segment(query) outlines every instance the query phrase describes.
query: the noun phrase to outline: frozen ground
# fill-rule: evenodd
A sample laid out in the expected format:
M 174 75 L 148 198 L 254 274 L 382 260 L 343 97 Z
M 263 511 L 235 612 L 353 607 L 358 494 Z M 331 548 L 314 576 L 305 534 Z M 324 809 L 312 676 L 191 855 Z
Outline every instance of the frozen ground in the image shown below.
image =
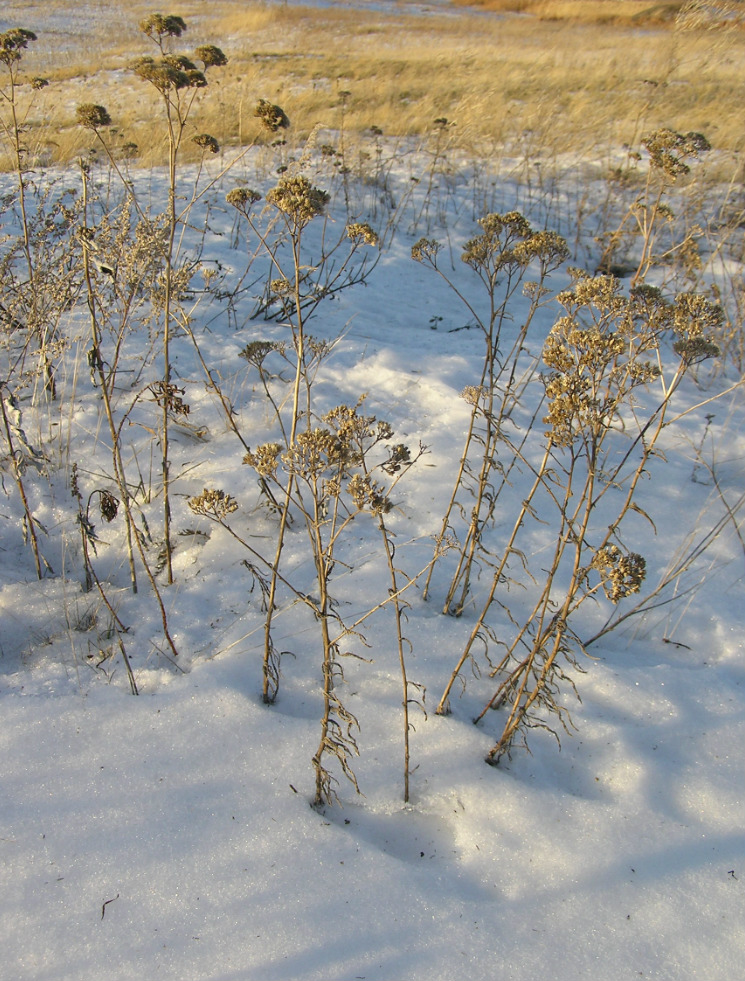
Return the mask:
M 175 436 L 175 530 L 203 532 L 178 539 L 174 585 L 164 591 L 182 667 L 164 657 L 158 617 L 147 597 L 128 594 L 122 553 L 101 546 L 97 566 L 130 633 L 126 639 L 141 696 L 133 698 L 118 654 L 103 660 L 105 611 L 94 593 L 84 594 L 68 466 L 78 460 L 91 488 L 107 467 L 97 401 L 85 369 L 64 376 L 63 414 L 23 412 L 26 434 L 49 453 L 50 481 L 34 490 L 33 510 L 50 534 L 41 543 L 56 574 L 37 583 L 22 535 L 14 483 L 4 470 L 0 544 L 0 978 L 15 981 L 154 978 L 236 981 L 449 979 L 731 981 L 741 976 L 745 941 L 745 652 L 743 648 L 743 551 L 730 523 L 681 585 L 689 595 L 640 617 L 596 645 L 577 680 L 582 702 L 571 706 L 577 733 L 557 744 L 543 732 L 496 769 L 482 761 L 502 727 L 498 712 L 477 728 L 469 721 L 492 691 L 488 677 L 472 677 L 447 718 L 432 714 L 474 612 L 450 619 L 411 589 L 409 677 L 427 687 L 429 715 L 414 717 L 412 802 L 402 806 L 400 683 L 389 618 L 382 615 L 366 627 L 368 663 L 349 663 L 343 697 L 360 720 L 360 758 L 353 761 L 363 797 L 341 778 L 342 805 L 314 811 L 311 759 L 318 741 L 320 668 L 313 621 L 287 603 L 276 640 L 290 651 L 277 704 L 261 704 L 261 609 L 237 545 L 187 511 L 185 499 L 205 486 L 219 486 L 242 503 L 235 522 L 258 539 L 271 538 L 272 521 L 251 511 L 256 485 L 202 378 L 190 345 L 181 337 L 174 349 L 175 371 L 188 392 L 191 426 Z M 467 292 L 475 287 L 458 255 L 484 202 L 494 211 L 522 207 L 538 227 L 546 217 L 573 241 L 571 189 L 529 190 L 515 180 L 484 186 L 478 173 L 456 161 L 449 178 L 437 177 L 428 212 L 422 211 L 423 177 L 369 279 L 323 307 L 311 326 L 318 336 L 340 339 L 318 378 L 316 393 L 323 408 L 368 393 L 367 410 L 392 423 L 398 439 L 430 449 L 401 484 L 393 522 L 401 564 L 413 573 L 428 558 L 461 447 L 468 408 L 458 393 L 478 375 L 483 343 L 457 299 L 408 253 L 421 233 L 436 236 L 452 249 L 452 274 Z M 694 456 L 701 445 L 730 501 L 742 494 L 745 447 L 741 394 L 686 416 L 670 437 L 642 500 L 658 526 L 656 539 L 641 529 L 653 581 L 688 534 L 701 535 L 722 516 L 721 500 Z M 253 441 L 269 431 L 268 417 L 238 352 L 251 339 L 285 337 L 280 324 L 231 317 L 206 304 L 197 307 L 195 329 Z M 349 570 L 337 580 L 345 611 L 362 612 L 388 583 L 364 529 L 348 545 Z M 222 189 L 211 201 L 213 237 L 202 260 L 240 268 Z M 403 202 L 411 171 L 423 176 L 424 159 L 401 153 L 390 172 L 391 188 Z M 388 212 L 367 187 L 353 190 L 361 216 L 379 220 Z M 291 533 L 287 564 L 299 578 L 309 571 L 299 532 Z M 707 398 L 724 380 L 704 375 L 681 394 L 691 403 Z M 250 184 L 272 184 L 263 157 L 244 163 Z M 162 174 L 138 179 L 140 194 L 162 201 Z M 133 364 L 146 357 L 146 343 L 133 340 L 126 354 Z M 592 238 L 588 231 L 574 262 L 592 262 Z M 534 330 L 538 346 L 556 314 L 547 311 Z M 339 195 L 330 210 L 338 225 L 344 218 Z M 538 565 L 544 544 L 537 535 L 531 560 Z M 551 287 L 569 282 L 561 269 Z

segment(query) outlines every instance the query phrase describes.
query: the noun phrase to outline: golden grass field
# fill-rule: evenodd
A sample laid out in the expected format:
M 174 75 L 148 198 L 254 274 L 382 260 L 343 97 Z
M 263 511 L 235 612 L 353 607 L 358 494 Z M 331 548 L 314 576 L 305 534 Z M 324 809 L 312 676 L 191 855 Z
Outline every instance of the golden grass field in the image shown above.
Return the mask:
M 404 2 L 389 12 L 333 6 L 319 8 L 218 0 L 187 0 L 168 12 L 184 16 L 189 30 L 172 47 L 187 54 L 198 44 L 215 43 L 227 53 L 229 66 L 209 71 L 209 87 L 200 93 L 193 123 L 196 132 L 210 132 L 223 146 L 267 139 L 252 111 L 260 97 L 281 105 L 291 120 L 290 141 L 302 141 L 316 126 L 354 134 L 376 125 L 388 137 L 420 136 L 432 130 L 435 118 L 448 118 L 447 141 L 468 153 L 491 154 L 516 144 L 548 159 L 562 153 L 595 153 L 598 148 L 637 144 L 641 134 L 659 127 L 704 132 L 715 147 L 735 151 L 742 147 L 745 118 L 745 33 L 734 20 L 716 28 L 676 2 L 649 3 L 644 0 L 476 0 L 477 6 L 436 7 L 424 17 Z M 34 30 L 40 39 L 26 51 L 22 65 L 27 76 L 44 75 L 52 84 L 39 93 L 28 90 L 28 147 L 45 163 L 71 159 L 90 143 L 90 135 L 75 126 L 75 106 L 94 101 L 110 110 L 117 140 L 137 143 L 143 165 L 162 160 L 163 147 L 152 123 L 157 114 L 157 93 L 129 72 L 133 58 L 156 50 L 138 30 L 138 21 L 157 7 L 135 0 L 123 12 L 96 1 L 79 8 L 72 0 L 54 0 L 46 4 L 5 4 L 4 24 Z

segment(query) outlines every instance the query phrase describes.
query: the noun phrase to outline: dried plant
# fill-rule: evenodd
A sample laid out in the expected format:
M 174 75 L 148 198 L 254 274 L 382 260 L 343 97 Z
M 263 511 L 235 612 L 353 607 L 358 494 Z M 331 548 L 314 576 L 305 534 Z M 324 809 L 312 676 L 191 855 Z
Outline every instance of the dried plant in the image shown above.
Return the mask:
M 509 467 L 502 464 L 500 451 L 513 413 L 537 366 L 537 358 L 528 351 L 526 340 L 534 315 L 550 296 L 546 279 L 569 255 L 565 240 L 553 232 L 535 232 L 522 214 L 511 212 L 504 215 L 493 213 L 479 220 L 483 232 L 466 243 L 460 259 L 475 272 L 486 294 L 486 312 L 451 280 L 438 263 L 440 244 L 430 239 L 421 239 L 412 247 L 412 258 L 431 267 L 444 279 L 465 305 L 484 337 L 485 353 L 481 375 L 475 384 L 464 389 L 463 397 L 471 407 L 470 421 L 454 485 L 435 544 L 435 556 L 439 555 L 446 537 L 458 533 L 455 520 L 458 514 L 467 526 L 460 539 L 459 557 L 444 603 L 444 611 L 460 615 L 468 598 L 473 565 L 482 547 L 482 532 L 493 516 L 500 491 L 509 478 Z M 520 286 L 529 300 L 528 312 L 506 351 L 502 347 L 502 329 L 510 315 L 510 308 Z M 536 279 L 525 282 L 531 266 L 535 269 Z M 424 597 L 428 596 L 432 571 L 425 584 Z M 473 501 L 468 508 L 463 497 Z
M 574 286 L 557 297 L 564 310 L 544 344 L 543 360 L 549 371 L 543 378 L 546 399 L 545 448 L 539 463 L 531 464 L 526 451 L 519 452 L 520 463 L 535 478 L 499 558 L 493 558 L 492 585 L 438 706 L 438 713 L 447 713 L 452 685 L 479 645 L 486 654 L 492 676 L 500 681 L 476 722 L 490 710 L 504 707 L 508 713 L 502 734 L 486 757 L 493 764 L 509 752 L 515 739 L 533 728 L 544 728 L 558 737 L 552 717 L 564 728 L 572 726 L 571 717 L 562 699 L 563 690 L 574 690 L 573 673 L 580 669 L 574 655 L 584 647 L 572 623 L 585 601 L 602 593 L 614 605 L 639 591 L 646 575 L 646 559 L 625 546 L 622 526 L 634 516 L 655 525 L 636 500 L 640 480 L 648 473 L 668 418 L 672 399 L 693 363 L 717 353 L 708 335 L 721 318 L 721 311 L 702 297 L 683 294 L 670 301 L 657 289 L 639 286 L 626 298 L 617 279 L 576 272 Z M 519 542 L 529 520 L 550 525 L 556 543 L 540 577 L 529 565 Z M 508 589 L 519 583 L 531 598 L 519 614 L 508 598 Z M 501 610 L 513 628 L 511 639 L 489 619 L 492 611 Z M 666 349 L 674 358 L 672 365 L 666 363 Z
M 24 105 L 22 97 L 24 82 L 21 72 L 21 61 L 29 43 L 37 41 L 36 33 L 22 28 L 14 28 L 0 34 L 0 64 L 4 66 L 5 72 L 0 88 L 0 133 L 9 148 L 16 180 L 18 206 L 20 211 L 21 249 L 24 261 L 26 280 L 21 290 L 20 284 L 13 284 L 14 289 L 22 299 L 18 301 L 14 319 L 21 320 L 37 346 L 40 369 L 43 374 L 45 390 L 53 400 L 56 396 L 53 353 L 57 338 L 55 329 L 56 318 L 49 308 L 50 292 L 39 261 L 44 247 L 34 236 L 33 220 L 28 207 L 29 180 L 28 146 L 26 122 L 30 108 L 29 104 Z M 30 82 L 32 93 L 45 87 L 45 80 L 38 78 Z
M 177 231 L 183 219 L 177 211 L 177 171 L 179 155 L 197 93 L 207 85 L 207 68 L 228 64 L 223 52 L 215 46 L 201 47 L 196 54 L 205 67 L 201 72 L 187 56 L 170 54 L 166 48 L 168 39 L 181 36 L 187 29 L 182 17 L 154 14 L 141 23 L 141 31 L 158 46 L 161 58 L 141 57 L 133 66 L 135 75 L 153 86 L 159 94 L 165 122 L 168 142 L 168 198 L 166 236 L 162 247 L 164 264 L 163 277 L 163 329 L 162 348 L 163 370 L 162 387 L 169 392 L 171 384 L 171 338 L 174 327 L 178 276 L 180 271 L 177 267 Z M 159 403 L 161 407 L 160 424 L 161 465 L 163 492 L 163 530 L 166 576 L 169 584 L 173 582 L 170 484 L 169 423 L 172 406 L 169 398 L 162 398 Z M 218 152 L 218 143 L 209 136 L 196 137 L 197 144 L 210 152 Z
M 622 249 L 629 250 L 640 242 L 639 255 L 632 260 L 632 286 L 643 283 L 653 264 L 658 266 L 674 257 L 682 258 L 690 265 L 699 262 L 696 241 L 703 233 L 696 225 L 686 227 L 679 238 L 672 233 L 675 212 L 664 200 L 672 187 L 691 173 L 690 161 L 697 160 L 711 149 L 708 140 L 700 133 L 681 134 L 669 129 L 660 129 L 645 137 L 641 142 L 648 159 L 647 173 L 643 188 L 637 193 L 615 230 L 600 237 L 605 244 L 598 266 L 598 271 L 608 273 L 618 271 L 618 254 Z M 658 244 L 663 228 L 669 232 L 669 239 L 662 251 L 658 252 Z
M 409 740 L 409 704 L 419 687 L 412 684 L 406 675 L 403 592 L 414 580 L 404 576 L 405 586 L 399 584 L 400 571 L 395 568 L 393 539 L 384 520 L 392 508 L 391 491 L 414 460 L 406 445 L 386 443 L 394 436 L 390 426 L 360 412 L 361 401 L 355 406 L 341 405 L 322 416 L 323 426 L 298 431 L 284 451 L 279 443 L 264 444 L 246 455 L 245 462 L 276 488 L 276 496 L 290 501 L 306 530 L 315 573 L 313 597 L 303 594 L 319 625 L 322 653 L 323 705 L 320 740 L 313 762 L 316 774 L 315 804 L 331 803 L 336 797 L 335 780 L 325 759 L 333 756 L 346 776 L 359 791 L 350 759 L 359 752 L 355 734 L 359 727 L 356 718 L 344 705 L 340 692 L 344 678 L 341 659 L 352 654 L 343 647 L 355 638 L 365 643 L 357 628 L 373 613 L 373 609 L 349 624 L 343 620 L 331 590 L 332 574 L 339 560 L 338 553 L 349 525 L 365 512 L 378 521 L 391 581 L 391 595 L 373 608 L 393 603 L 396 619 L 399 663 L 403 688 L 404 740 L 404 797 L 408 802 L 410 765 Z M 382 459 L 372 460 L 376 449 L 386 445 Z M 278 678 L 271 678 L 276 693 Z
M 331 348 L 307 335 L 306 324 L 322 301 L 357 280 L 349 277 L 348 270 L 358 249 L 378 241 L 370 226 L 358 225 L 324 249 L 321 258 L 309 267 L 304 258 L 304 238 L 306 230 L 314 219 L 321 219 L 329 202 L 329 194 L 314 186 L 304 175 L 284 175 L 265 197 L 283 234 L 277 234 L 272 221 L 267 228 L 260 225 L 252 210 L 259 199 L 258 193 L 247 188 L 236 188 L 228 193 L 227 200 L 246 220 L 250 230 L 258 239 L 270 261 L 271 272 L 268 286 L 272 302 L 276 304 L 292 333 L 293 379 L 288 421 L 283 420 L 280 411 L 276 413 L 281 434 L 287 448 L 296 445 L 302 427 L 310 433 L 314 419 L 311 391 L 315 373 Z M 279 512 L 279 524 L 267 602 L 264 642 L 263 697 L 268 704 L 276 698 L 279 682 L 279 656 L 272 641 L 272 625 L 275 612 L 279 571 L 295 488 L 295 470 L 288 470 L 288 480 L 278 496 L 272 493 L 269 498 Z M 245 352 L 247 361 L 259 370 L 264 388 L 268 390 L 263 372 L 263 359 L 268 350 L 253 348 Z M 334 265 L 335 256 L 344 245 L 346 254 L 338 266 Z M 259 473 L 265 488 L 268 474 Z M 284 235 L 288 243 L 287 251 L 283 250 Z M 286 357 L 288 350 L 280 352 Z

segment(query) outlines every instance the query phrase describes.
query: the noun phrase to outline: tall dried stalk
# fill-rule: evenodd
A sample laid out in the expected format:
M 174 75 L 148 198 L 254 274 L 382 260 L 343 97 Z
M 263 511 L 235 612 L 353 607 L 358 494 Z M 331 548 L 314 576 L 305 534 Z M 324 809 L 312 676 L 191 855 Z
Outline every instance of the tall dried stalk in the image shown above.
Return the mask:
M 448 712 L 451 687 L 479 643 L 485 650 L 498 687 L 475 721 L 482 719 L 490 708 L 509 708 L 502 735 L 489 752 L 487 762 L 498 763 L 518 735 L 538 726 L 557 734 L 550 721 L 552 715 L 566 728 L 572 720 L 561 698 L 562 687 L 575 688 L 571 672 L 578 669 L 574 653 L 583 647 L 570 622 L 587 599 L 603 594 L 614 604 L 639 591 L 646 575 L 646 559 L 625 547 L 621 525 L 634 514 L 655 526 L 636 501 L 639 482 L 649 469 L 668 418 L 670 402 L 691 366 L 718 352 L 710 338 L 721 318 L 721 310 L 701 296 L 683 293 L 670 302 L 652 287 L 639 287 L 624 298 L 617 279 L 578 274 L 573 287 L 558 296 L 566 314 L 558 319 L 544 346 L 543 359 L 550 371 L 544 378 L 548 411 L 543 421 L 548 425 L 545 451 L 508 543 L 494 569 L 491 588 L 445 690 L 437 711 Z M 506 572 L 513 557 L 521 554 L 514 543 L 528 513 L 537 518 L 539 501 L 541 521 L 555 524 L 556 543 L 530 606 L 521 612 L 501 594 L 508 583 Z M 502 610 L 514 628 L 510 641 L 491 619 L 492 610 Z M 658 383 L 660 395 L 645 413 L 640 392 Z M 664 344 L 671 335 L 677 362 L 670 373 L 664 365 Z M 502 650 L 498 659 L 492 656 L 492 649 Z
M 170 39 L 179 38 L 186 29 L 185 21 L 179 16 L 153 14 L 139 24 L 143 33 L 153 41 L 160 55 L 158 59 L 144 57 L 135 62 L 134 71 L 137 76 L 152 85 L 159 94 L 166 125 L 168 148 L 168 198 L 166 214 L 166 233 L 162 246 L 163 266 L 163 332 L 162 343 L 163 375 L 154 397 L 160 406 L 160 435 L 163 502 L 163 532 L 166 576 L 169 584 L 173 583 L 169 452 L 170 448 L 169 421 L 179 396 L 171 381 L 171 338 L 174 325 L 174 307 L 177 289 L 175 282 L 177 253 L 176 238 L 180 221 L 176 206 L 178 161 L 187 125 L 198 91 L 207 85 L 206 73 L 209 67 L 226 65 L 227 59 L 219 48 L 209 45 L 197 49 L 196 56 L 204 65 L 200 71 L 189 57 L 170 53 L 168 49 Z M 196 138 L 205 148 L 218 153 L 218 143 L 206 134 Z
M 460 616 L 469 593 L 473 565 L 481 546 L 483 529 L 491 521 L 500 491 L 508 476 L 500 459 L 500 449 L 505 439 L 505 427 L 536 367 L 538 361 L 527 351 L 526 340 L 535 313 L 547 300 L 546 278 L 568 257 L 568 248 L 561 237 L 551 232 L 535 232 L 525 218 L 516 211 L 505 215 L 491 214 L 479 220 L 483 233 L 466 243 L 461 258 L 476 274 L 485 290 L 488 305 L 486 316 L 480 312 L 478 303 L 472 300 L 442 271 L 437 262 L 439 243 L 422 238 L 412 249 L 412 258 L 428 265 L 442 277 L 465 305 L 482 332 L 485 342 L 485 352 L 481 375 L 476 384 L 468 387 L 462 395 L 471 406 L 471 415 L 455 481 L 435 544 L 435 556 L 439 553 L 447 536 L 455 531 L 455 514 L 466 514 L 465 495 L 471 500 L 466 528 L 460 539 L 458 558 L 442 610 Z M 506 349 L 501 346 L 504 323 L 510 318 L 510 306 L 521 286 L 530 301 L 528 310 L 518 331 Z M 537 279 L 525 284 L 525 278 L 532 263 L 536 266 Z M 428 597 L 432 570 L 424 587 L 424 598 Z
M 46 391 L 52 399 L 56 399 L 56 385 L 53 364 L 49 349 L 50 343 L 50 323 L 55 322 L 44 312 L 38 291 L 43 287 L 36 266 L 31 235 L 31 225 L 27 204 L 27 142 L 24 135 L 26 114 L 22 110 L 19 100 L 21 84 L 20 63 L 29 43 L 38 39 L 33 32 L 22 28 L 14 28 L 0 34 L 0 63 L 6 68 L 6 83 L 0 86 L 0 105 L 4 105 L 9 115 L 0 114 L 0 129 L 10 149 L 16 179 L 22 238 L 21 246 L 26 267 L 27 281 L 23 289 L 26 327 L 37 341 L 41 367 L 44 377 Z M 42 78 L 35 78 L 29 83 L 34 90 L 44 88 L 48 83 Z
M 377 245 L 377 236 L 367 224 L 348 224 L 341 236 L 321 251 L 321 255 L 310 270 L 305 258 L 305 232 L 312 221 L 322 216 L 329 200 L 328 193 L 315 187 L 304 176 L 285 176 L 267 193 L 267 200 L 284 235 L 279 234 L 271 221 L 267 230 L 260 227 L 251 209 L 261 199 L 257 192 L 244 188 L 236 188 L 227 195 L 227 201 L 239 210 L 262 245 L 270 261 L 272 272 L 269 283 L 269 295 L 291 330 L 294 371 L 290 399 L 289 420 L 283 420 L 280 412 L 276 413 L 283 440 L 288 449 L 296 444 L 301 428 L 310 433 L 313 423 L 312 386 L 315 372 L 330 348 L 307 335 L 306 324 L 321 302 L 339 288 L 344 288 L 357 278 L 349 279 L 348 272 L 358 249 L 365 245 Z M 291 469 L 277 499 L 271 498 L 279 507 L 279 523 L 271 574 L 266 597 L 266 614 L 264 627 L 263 698 L 266 703 L 272 703 L 277 697 L 280 673 L 280 656 L 274 647 L 272 629 L 277 603 L 278 575 L 295 492 L 296 472 Z M 346 242 L 348 250 L 341 262 L 328 273 L 334 256 Z M 256 365 L 260 350 L 255 346 L 246 349 L 246 360 Z M 282 248 L 285 236 L 287 253 Z

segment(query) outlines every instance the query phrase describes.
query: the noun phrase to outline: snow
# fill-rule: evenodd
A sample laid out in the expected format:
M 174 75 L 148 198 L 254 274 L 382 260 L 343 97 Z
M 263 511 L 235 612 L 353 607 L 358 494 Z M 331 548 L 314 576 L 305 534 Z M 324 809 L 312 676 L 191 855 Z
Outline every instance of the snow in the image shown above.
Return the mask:
M 175 341 L 174 364 L 191 406 L 189 425 L 174 435 L 175 529 L 175 585 L 163 591 L 180 660 L 165 656 L 159 617 L 145 585 L 132 597 L 121 551 L 102 545 L 95 565 L 131 633 L 125 637 L 141 696 L 132 697 L 118 652 L 105 658 L 104 611 L 96 593 L 85 593 L 66 462 L 33 486 L 33 511 L 49 531 L 41 543 L 55 574 L 36 582 L 11 476 L 3 474 L 0 583 L 0 934 L 2 979 L 213 979 L 217 981 L 488 979 L 731 981 L 741 976 L 745 934 L 743 553 L 729 523 L 680 585 L 698 587 L 679 601 L 631 619 L 592 648 L 576 681 L 583 701 L 570 704 L 577 731 L 557 743 L 541 731 L 496 769 L 482 761 L 501 730 L 499 719 L 471 725 L 493 688 L 487 675 L 471 677 L 446 718 L 432 711 L 475 616 L 469 606 L 461 619 L 441 616 L 437 601 L 423 603 L 419 583 L 408 592 L 409 676 L 427 689 L 427 716 L 413 708 L 411 803 L 402 804 L 401 693 L 390 610 L 364 626 L 370 661 L 345 664 L 344 699 L 360 721 L 360 756 L 352 762 L 364 796 L 340 778 L 338 807 L 311 808 L 321 695 L 315 624 L 307 612 L 286 601 L 278 613 L 276 644 L 288 650 L 278 702 L 261 704 L 262 614 L 239 548 L 221 529 L 189 513 L 185 498 L 211 485 L 238 498 L 240 527 L 258 542 L 272 542 L 272 519 L 251 513 L 256 483 L 200 374 L 190 343 Z M 400 563 L 411 575 L 427 563 L 448 496 L 469 415 L 459 391 L 478 378 L 483 342 L 459 302 L 434 274 L 409 258 L 411 245 L 423 233 L 449 242 L 455 262 L 447 270 L 465 290 L 475 288 L 458 250 L 475 229 L 475 176 L 462 161 L 432 211 L 447 223 L 419 221 L 421 199 L 404 200 L 415 156 L 400 154 L 391 176 L 405 207 L 370 279 L 327 304 L 311 324 L 313 334 L 339 340 L 314 389 L 320 411 L 368 392 L 366 410 L 392 422 L 397 438 L 429 450 L 400 484 L 392 517 Z M 701 440 L 732 500 L 743 478 L 743 403 L 738 391 L 681 419 L 641 499 L 658 526 L 656 540 L 641 520 L 637 532 L 657 576 L 689 533 L 697 539 L 722 516 L 721 501 L 706 473 L 692 479 Z M 195 329 L 254 446 L 269 436 L 272 423 L 237 352 L 251 339 L 285 337 L 281 325 L 248 318 L 248 299 L 238 326 L 206 303 L 196 309 Z M 67 460 L 85 462 L 87 481 L 104 470 L 105 441 L 96 394 L 81 369 L 73 402 L 46 419 L 24 403 L 22 424 L 31 443 L 59 450 L 48 421 L 71 426 Z M 389 587 L 374 538 L 362 521 L 354 526 L 334 588 L 349 620 Z M 210 259 L 240 273 L 222 193 L 242 178 L 265 191 L 275 180 L 249 156 L 212 199 Z M 507 179 L 490 190 L 492 211 L 524 206 L 538 228 L 545 203 Z M 302 583 L 313 584 L 301 532 L 290 533 L 286 565 Z M 703 376 L 683 392 L 689 403 L 707 399 L 724 381 Z M 163 174 L 133 177 L 163 200 Z M 363 216 L 379 206 L 362 186 L 355 205 Z M 546 310 L 532 342 L 538 347 L 555 314 Z M 344 225 L 343 197 L 330 205 L 335 230 Z M 536 532 L 531 560 L 539 564 L 546 541 Z M 573 212 L 569 189 L 560 212 L 567 226 Z M 145 357 L 144 347 L 126 351 L 133 364 Z M 569 282 L 564 269 L 552 279 L 552 289 Z M 115 544 L 115 527 L 96 530 Z

